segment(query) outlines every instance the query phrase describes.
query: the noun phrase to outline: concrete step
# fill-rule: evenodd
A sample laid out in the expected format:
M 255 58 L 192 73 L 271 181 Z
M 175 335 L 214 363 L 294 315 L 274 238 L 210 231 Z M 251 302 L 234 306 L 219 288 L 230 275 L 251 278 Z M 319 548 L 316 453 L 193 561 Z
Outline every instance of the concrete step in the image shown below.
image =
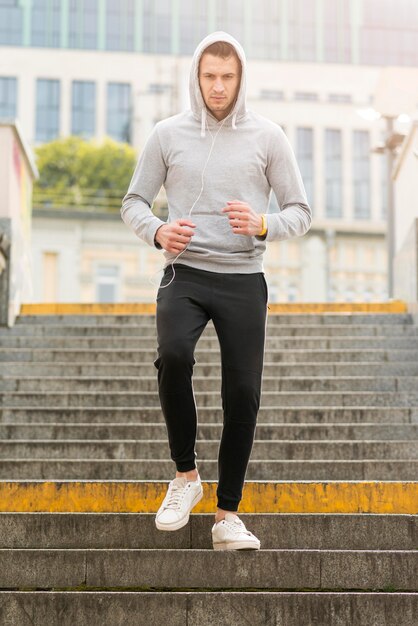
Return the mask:
M 183 589 L 231 589 L 253 588 L 279 590 L 299 589 L 338 590 L 396 590 L 413 591 L 417 590 L 418 551 L 390 550 L 307 550 L 280 549 L 240 552 L 188 549 L 105 549 L 0 549 L 0 589 L 32 588 L 39 589 L 73 588 L 82 587 L 87 590 L 94 587 L 118 589 L 124 588 Z
M 166 624 L 170 626 L 201 626 L 205 625 L 218 626 L 241 626 L 246 623 L 256 626 L 269 626 L 275 624 L 282 626 L 320 625 L 347 626 L 416 626 L 416 616 L 418 612 L 418 594 L 405 592 L 320 592 L 294 591 L 288 592 L 238 591 L 217 591 L 211 592 L 171 591 L 145 592 L 92 591 L 88 592 L 70 591 L 0 591 L 0 622 L 7 626 L 27 623 L 27 615 L 31 616 L 31 625 L 36 626 L 58 624 L 65 626 L 100 624 L 104 626 L 149 626 L 151 614 L 154 624 Z
M 318 313 L 287 313 L 281 314 L 269 313 L 267 323 L 297 325 L 326 325 L 330 324 L 375 325 L 388 325 L 413 324 L 412 314 L 406 313 L 385 313 L 341 312 L 335 313 L 322 312 Z M 134 325 L 146 325 L 155 324 L 155 314 L 63 314 L 19 315 L 16 319 L 16 325 L 36 324 L 45 325 L 66 325 L 96 326 L 113 324 L 127 326 Z
M 115 391 L 111 393 L 98 391 L 72 392 L 68 391 L 56 392 L 39 391 L 40 392 L 8 392 L 0 393 L 0 403 L 5 408 L 18 407 L 63 406 L 61 407 L 78 406 L 114 407 L 120 406 L 126 407 L 131 406 L 139 407 L 160 406 L 159 398 L 157 392 L 133 392 Z M 333 392 L 324 391 L 288 392 L 284 391 L 272 392 L 263 391 L 261 401 L 264 406 L 330 406 L 339 407 L 371 406 L 418 407 L 418 388 L 414 391 L 385 392 L 347 391 Z M 211 392 L 207 391 L 194 391 L 197 407 L 209 406 L 214 407 L 219 407 L 221 402 L 219 390 Z
M 192 515 L 190 528 L 185 527 L 177 533 L 162 533 L 155 528 L 155 514 L 118 514 L 74 513 L 61 514 L 41 513 L 0 513 L 0 547 L 6 548 L 157 548 L 183 549 L 188 548 L 211 549 L 210 530 L 213 523 L 213 515 Z M 343 515 L 287 514 L 281 515 L 243 514 L 242 519 L 261 541 L 265 549 L 358 549 L 415 550 L 418 540 L 418 516 L 396 515 Z
M 53 624 L 189 624 L 243 624 L 243 617 L 255 626 L 317 624 L 383 626 L 396 623 L 415 624 L 418 607 L 418 512 L 417 505 L 418 445 L 418 329 L 408 314 L 268 314 L 265 367 L 257 430 L 240 508 L 248 528 L 262 539 L 261 552 L 214 552 L 211 538 L 218 472 L 217 454 L 222 426 L 219 342 L 211 322 L 197 344 L 194 386 L 199 415 L 197 458 L 205 495 L 191 516 L 190 524 L 176 533 L 162 533 L 155 528 L 155 513 L 174 473 L 157 391 L 156 371 L 152 362 L 157 358 L 155 315 L 22 315 L 13 329 L 0 333 L 0 459 L 0 589 L 0 623 Z
M 0 459 L 32 459 L 101 460 L 156 460 L 167 461 L 171 458 L 167 438 L 160 440 L 114 440 L 110 441 L 98 440 L 19 440 L 0 440 Z M 255 440 L 252 448 L 251 459 L 256 462 L 287 460 L 392 460 L 416 460 L 418 468 L 418 441 L 391 440 L 387 441 L 347 441 L 343 440 L 325 441 L 285 441 Z M 219 441 L 196 440 L 197 459 L 216 460 L 218 456 Z
M 55 349 L 31 348 L 16 348 L 0 349 L 0 362 L 35 362 L 106 363 L 123 363 L 142 364 L 146 363 L 153 368 L 153 362 L 158 356 L 156 348 L 150 349 L 105 349 L 97 350 L 93 349 L 75 350 L 68 348 Z M 377 363 L 386 362 L 417 362 L 417 349 L 411 349 L 364 349 L 364 343 L 361 349 L 338 349 L 310 350 L 304 349 L 270 350 L 266 351 L 266 361 L 273 363 L 344 363 L 373 362 Z M 204 363 L 221 364 L 220 349 L 202 350 L 198 344 L 195 353 L 196 364 Z
M 130 391 L 157 392 L 158 388 L 155 372 L 152 376 L 145 376 L 139 380 L 133 376 L 94 377 L 84 376 L 80 377 L 60 376 L 27 376 L 23 377 L 3 376 L 0 379 L 1 390 L 21 392 L 32 391 L 44 391 L 53 392 L 58 391 L 81 392 L 85 390 L 91 391 L 132 392 Z M 328 377 L 324 378 L 312 377 L 285 377 L 278 379 L 274 376 L 263 376 L 262 387 L 263 391 L 300 391 L 362 390 L 366 391 L 377 390 L 382 391 L 413 390 L 417 387 L 418 377 Z M 221 377 L 194 376 L 193 381 L 195 389 L 200 392 L 207 391 L 212 392 L 220 389 Z
M 75 439 L 86 440 L 90 439 L 105 440 L 119 439 L 152 440 L 165 439 L 167 435 L 166 423 L 141 423 L 138 419 L 137 423 L 114 424 L 105 423 L 93 424 L 36 423 L 30 424 L 24 423 L 0 424 L 0 439 L 7 440 L 46 440 L 51 439 L 58 440 Z M 337 440 L 389 440 L 393 439 L 414 441 L 418 439 L 418 423 L 414 424 L 395 423 L 385 424 L 374 423 L 318 424 L 297 424 L 263 423 L 258 420 L 255 438 L 259 440 L 322 440 L 326 439 Z M 210 424 L 198 423 L 197 439 L 219 440 L 222 432 L 222 424 Z
M 72 325 L 65 323 L 60 325 L 54 324 L 17 324 L 10 328 L 0 328 L 0 337 L 52 337 L 56 336 L 75 337 L 87 336 L 92 337 L 148 337 L 157 340 L 156 324 L 154 319 L 150 324 L 110 324 L 106 325 L 78 324 Z M 335 324 L 331 325 L 317 324 L 280 324 L 268 317 L 267 322 L 267 332 L 270 337 L 281 336 L 325 337 L 344 336 L 355 337 L 359 336 L 396 337 L 414 337 L 418 336 L 418 329 L 415 325 L 407 324 L 374 325 L 370 324 Z M 216 330 L 211 320 L 202 333 L 202 337 L 216 337 Z
M 357 376 L 418 376 L 418 361 L 394 362 L 318 363 L 273 363 L 264 361 L 263 376 L 270 377 L 297 377 L 304 376 L 308 377 Z M 36 376 L 43 376 L 94 377 L 105 376 L 114 377 L 116 367 L 110 363 L 104 363 L 38 362 L 36 368 Z M 118 362 L 117 373 L 118 377 L 132 377 L 141 378 L 157 374 L 153 362 L 143 363 Z M 2 361 L 0 365 L 0 376 L 21 377 L 33 375 L 34 371 L 33 361 Z M 194 377 L 204 377 L 221 376 L 221 364 L 198 362 L 194 365 Z
M 175 532 L 160 532 L 155 525 L 155 513 L 21 513 L 2 512 L 0 516 L 0 548 L 30 548 L 89 549 L 93 548 L 132 549 L 212 549 L 211 530 L 214 520 L 214 514 L 192 514 L 188 525 Z M 372 550 L 415 550 L 418 543 L 418 515 L 348 514 L 244 514 L 240 515 L 247 527 L 260 539 L 263 549 Z
M 85 391 L 129 392 L 158 392 L 158 385 L 156 371 L 154 367 L 154 374 L 150 376 L 144 376 L 140 379 L 134 376 L 125 377 L 117 375 L 111 377 L 87 376 L 72 377 L 68 376 L 27 376 L 23 377 L 5 376 L 0 376 L 0 389 L 4 392 L 22 392 L 43 391 L 52 393 L 56 391 L 78 393 Z M 410 376 L 397 377 L 393 376 L 352 376 L 346 377 L 338 376 L 324 377 L 288 376 L 282 377 L 262 375 L 262 393 L 286 391 L 316 392 L 321 391 L 413 391 L 418 390 L 418 377 Z M 221 389 L 221 376 L 198 376 L 194 375 L 193 380 L 193 389 L 198 392 L 215 392 Z
M 3 391 L 67 391 L 76 392 L 85 390 L 96 391 L 132 391 L 157 392 L 158 388 L 155 367 L 154 374 L 150 376 L 144 376 L 139 380 L 134 376 L 123 377 L 123 376 L 102 377 L 82 376 L 77 377 L 63 376 L 27 376 L 23 377 L 5 376 L 0 377 L 0 386 Z M 262 391 L 339 391 L 343 390 L 354 391 L 412 391 L 418 389 L 418 377 L 410 376 L 397 377 L 391 376 L 335 376 L 321 377 L 291 376 L 280 377 L 263 375 L 262 386 Z M 195 376 L 193 378 L 193 387 L 198 391 L 216 391 L 220 388 L 221 376 Z
M 84 337 L 50 336 L 12 336 L 6 335 L 1 338 L 2 349 L 18 348 L 69 349 L 76 350 L 89 349 L 99 351 L 105 349 L 118 351 L 135 347 L 151 350 L 156 348 L 156 337 L 138 336 L 136 342 L 131 336 L 121 337 L 93 337 L 89 335 Z M 392 337 L 388 336 L 380 337 L 371 336 L 357 337 L 276 337 L 267 335 L 265 345 L 267 353 L 271 350 L 316 350 L 339 349 L 352 350 L 356 348 L 381 349 L 418 349 L 418 337 Z M 197 350 L 202 351 L 219 349 L 219 342 L 217 337 L 201 336 L 197 344 Z
M 309 406 L 305 407 L 261 406 L 258 415 L 258 423 L 287 424 L 327 424 L 346 423 L 355 424 L 370 423 L 387 425 L 392 423 L 413 424 L 418 424 L 418 407 L 389 407 L 385 406 L 377 407 L 343 407 L 333 406 L 327 407 Z M 124 423 L 135 424 L 139 421 L 144 424 L 155 423 L 165 424 L 160 406 L 130 407 L 61 407 L 50 404 L 42 408 L 17 406 L 9 408 L 0 408 L 0 424 L 6 424 L 25 423 L 30 424 L 46 422 L 47 423 L 102 424 L 119 424 Z M 222 423 L 222 409 L 218 407 L 198 407 L 198 421 L 204 423 Z
M 0 465 L 0 479 L 11 479 L 15 480 L 37 478 L 59 480 L 89 480 L 94 479 L 127 480 L 137 479 L 154 481 L 167 479 L 173 472 L 173 462 L 166 460 L 145 459 L 89 460 L 80 459 L 74 460 L 45 458 L 41 459 L 30 458 L 22 459 L 4 458 Z M 403 480 L 416 480 L 418 473 L 418 460 L 337 460 L 250 460 L 245 480 L 377 480 L 382 481 Z M 217 480 L 218 474 L 217 461 L 207 460 L 198 458 L 199 472 L 206 480 Z

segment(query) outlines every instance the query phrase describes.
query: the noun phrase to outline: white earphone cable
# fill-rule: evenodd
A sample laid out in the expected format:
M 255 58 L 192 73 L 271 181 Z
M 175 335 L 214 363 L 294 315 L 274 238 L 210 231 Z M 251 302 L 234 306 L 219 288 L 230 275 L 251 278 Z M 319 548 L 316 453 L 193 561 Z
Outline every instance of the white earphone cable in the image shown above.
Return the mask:
M 225 117 L 214 138 L 210 130 L 206 119 L 206 128 L 211 136 L 212 138 L 212 144 L 204 167 L 201 176 L 202 186 L 199 194 L 192 206 L 190 210 L 188 215 L 190 215 L 194 207 L 201 196 L 204 188 L 204 174 L 212 152 L 217 136 L 221 129 L 224 123 L 229 116 L 229 115 Z M 173 271 L 173 276 L 169 283 L 165 285 L 160 285 L 160 288 L 164 288 L 170 285 L 175 276 L 174 263 L 183 252 L 187 249 L 188 244 L 175 258 L 170 264 L 171 264 Z M 160 271 L 166 268 L 162 268 L 155 273 L 155 274 Z M 149 279 L 152 284 L 156 285 Z

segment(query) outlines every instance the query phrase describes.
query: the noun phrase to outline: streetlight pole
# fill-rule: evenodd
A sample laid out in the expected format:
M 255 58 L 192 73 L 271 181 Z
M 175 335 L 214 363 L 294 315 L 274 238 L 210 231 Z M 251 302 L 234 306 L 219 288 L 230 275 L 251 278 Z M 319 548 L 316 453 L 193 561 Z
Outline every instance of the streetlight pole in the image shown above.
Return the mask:
M 332 295 L 331 256 L 331 250 L 335 243 L 335 230 L 329 228 L 325 230 L 326 252 L 326 293 L 327 301 L 330 302 L 332 301 Z
M 395 234 L 396 223 L 395 214 L 394 182 L 392 177 L 394 164 L 398 149 L 404 140 L 405 134 L 396 129 L 397 124 L 409 124 L 411 120 L 410 115 L 416 108 L 418 93 L 418 68 L 391 66 L 387 66 L 380 69 L 372 100 L 377 105 L 377 110 L 371 107 L 357 111 L 365 120 L 373 121 L 383 118 L 386 123 L 386 130 L 384 143 L 376 147 L 373 151 L 387 154 L 387 243 L 388 265 L 388 298 L 394 298 L 394 276 L 393 263 L 396 245 Z
M 385 138 L 384 143 L 378 145 L 370 151 L 374 153 L 383 154 L 387 154 L 387 229 L 386 233 L 387 249 L 387 273 L 388 299 L 394 298 L 394 272 L 393 263 L 395 252 L 395 207 L 394 186 L 392 174 L 396 153 L 403 140 L 405 135 L 395 131 L 395 120 L 399 120 L 403 115 L 391 115 L 383 114 L 369 107 L 369 108 L 356 111 L 359 115 L 368 121 L 375 121 L 381 118 L 385 119 L 386 125 Z
M 394 189 L 394 185 L 392 176 L 394 160 L 394 148 L 391 143 L 394 132 L 394 118 L 389 116 L 385 116 L 386 122 L 386 133 L 385 150 L 387 157 L 387 192 L 388 196 L 387 201 L 387 251 L 388 295 L 389 299 L 392 299 L 394 295 L 394 272 L 393 263 L 395 251 L 395 223 L 394 214 L 395 208 Z
M 387 230 L 386 234 L 387 242 L 387 266 L 388 288 L 388 299 L 394 298 L 394 269 L 393 265 L 395 253 L 395 208 L 394 185 L 392 176 L 395 158 L 398 148 L 404 139 L 404 135 L 395 131 L 394 126 L 395 119 L 400 118 L 387 115 L 382 115 L 386 122 L 386 134 L 384 143 L 376 147 L 371 151 L 380 154 L 386 154 L 387 158 Z

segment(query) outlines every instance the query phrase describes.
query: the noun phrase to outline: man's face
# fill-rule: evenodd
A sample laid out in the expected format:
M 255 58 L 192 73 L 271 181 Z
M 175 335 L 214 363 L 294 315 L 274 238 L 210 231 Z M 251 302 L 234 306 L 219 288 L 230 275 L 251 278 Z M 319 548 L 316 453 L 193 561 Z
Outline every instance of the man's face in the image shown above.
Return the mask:
M 238 93 L 240 82 L 240 64 L 237 58 L 233 55 L 226 59 L 205 53 L 201 57 L 199 67 L 199 83 L 204 102 L 216 119 L 221 120 L 227 116 L 233 107 L 235 99 Z

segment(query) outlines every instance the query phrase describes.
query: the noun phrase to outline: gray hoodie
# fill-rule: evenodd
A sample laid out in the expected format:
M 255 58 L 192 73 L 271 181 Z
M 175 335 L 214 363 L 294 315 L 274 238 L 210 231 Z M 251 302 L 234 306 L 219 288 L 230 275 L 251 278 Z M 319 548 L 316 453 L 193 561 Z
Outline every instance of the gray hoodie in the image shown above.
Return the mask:
M 190 219 L 196 226 L 191 240 L 183 252 L 173 253 L 163 250 L 165 268 L 174 261 L 200 269 L 218 272 L 250 273 L 263 271 L 263 257 L 267 242 L 281 240 L 304 235 L 311 226 L 312 216 L 298 166 L 288 139 L 279 125 L 246 107 L 246 57 L 243 49 L 237 40 L 226 32 L 217 31 L 204 38 L 197 47 L 193 56 L 189 78 L 190 109 L 160 121 L 154 127 L 139 158 L 128 190 L 122 201 L 121 214 L 123 221 L 146 243 L 161 250 L 161 246 L 154 242 L 155 233 L 164 222 L 152 213 L 151 207 L 162 185 L 166 191 L 168 206 L 168 223 L 181 217 Z M 198 77 L 199 60 L 204 49 L 211 44 L 220 40 L 228 42 L 234 46 L 242 65 L 241 83 L 234 107 L 224 120 L 218 121 L 206 107 L 200 89 Z M 268 232 L 263 237 L 238 234 L 233 232 L 227 213 L 220 211 L 229 201 L 238 200 L 248 203 L 256 213 L 266 213 Z M 272 188 L 275 192 L 281 211 L 277 213 L 267 213 Z

